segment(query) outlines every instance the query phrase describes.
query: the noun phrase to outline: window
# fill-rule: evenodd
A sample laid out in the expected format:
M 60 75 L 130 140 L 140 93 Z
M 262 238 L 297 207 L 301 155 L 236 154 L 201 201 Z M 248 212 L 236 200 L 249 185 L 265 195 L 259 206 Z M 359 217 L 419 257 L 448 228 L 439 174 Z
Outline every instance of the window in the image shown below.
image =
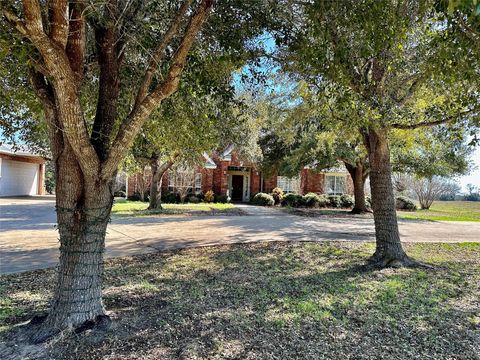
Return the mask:
M 327 175 L 326 178 L 326 193 L 330 195 L 340 195 L 345 193 L 346 183 L 346 177 L 341 175 L 340 176 L 334 175 Z
M 196 190 L 197 184 L 197 175 L 200 175 L 200 191 L 201 189 L 201 174 L 194 174 L 193 170 L 188 168 L 184 168 L 178 167 L 178 168 L 170 170 L 168 174 L 168 189 L 170 192 L 189 193 L 193 192 L 194 186 Z
M 277 176 L 277 187 L 281 188 L 282 189 L 284 193 L 299 193 L 300 186 L 299 177 L 289 178 L 285 176 Z
M 195 176 L 195 192 L 196 194 L 200 194 L 202 190 L 202 174 L 200 173 L 196 173 Z

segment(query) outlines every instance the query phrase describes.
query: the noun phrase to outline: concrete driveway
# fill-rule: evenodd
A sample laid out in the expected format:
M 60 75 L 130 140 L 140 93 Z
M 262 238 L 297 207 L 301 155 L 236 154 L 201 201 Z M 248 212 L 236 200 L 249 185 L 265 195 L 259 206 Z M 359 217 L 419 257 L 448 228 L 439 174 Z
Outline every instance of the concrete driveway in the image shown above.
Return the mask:
M 280 210 L 238 205 L 249 214 L 245 216 L 190 216 L 176 215 L 127 218 L 123 217 L 114 217 L 108 228 L 106 251 L 106 257 L 125 256 L 177 248 L 262 241 L 320 241 L 337 240 L 374 241 L 374 230 L 372 218 L 309 218 L 286 214 Z M 58 242 L 55 227 L 54 197 L 36 198 L 0 199 L 0 273 L 11 273 L 55 266 L 58 260 Z M 451 242 L 480 241 L 480 223 L 412 221 L 400 221 L 400 230 L 403 242 Z

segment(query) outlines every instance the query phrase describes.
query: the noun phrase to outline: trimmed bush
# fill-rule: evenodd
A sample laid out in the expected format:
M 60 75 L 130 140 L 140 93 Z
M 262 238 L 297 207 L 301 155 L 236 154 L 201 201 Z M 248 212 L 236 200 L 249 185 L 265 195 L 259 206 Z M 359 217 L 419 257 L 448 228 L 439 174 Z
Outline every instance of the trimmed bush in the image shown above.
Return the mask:
M 324 198 L 315 193 L 310 192 L 303 196 L 303 200 L 306 207 L 315 208 L 325 206 L 326 202 Z
M 179 194 L 174 192 L 168 192 L 164 194 L 162 193 L 161 199 L 162 203 L 180 203 L 181 199 Z
M 217 203 L 228 203 L 229 201 L 229 199 L 227 195 L 215 195 L 214 198 L 214 202 Z
M 343 208 L 352 208 L 354 205 L 354 198 L 350 195 L 346 194 L 342 194 L 340 198 L 341 206 Z
M 274 199 L 270 194 L 262 193 L 258 193 L 253 197 L 252 204 L 262 206 L 272 206 L 275 204 L 275 200 Z
M 292 193 L 287 193 L 283 198 L 281 202 L 281 206 L 298 207 L 303 206 L 305 205 L 305 201 L 303 197 L 301 195 Z
M 415 211 L 416 209 L 416 205 L 415 201 L 405 196 L 398 196 L 396 199 L 396 209 L 398 210 L 402 210 Z
M 341 205 L 341 197 L 338 195 L 328 195 L 328 206 L 334 208 L 339 208 Z
M 276 205 L 280 204 L 281 201 L 284 195 L 284 193 L 282 189 L 278 187 L 277 187 L 272 190 L 272 194 L 271 194 L 274 199 Z
M 253 201 L 254 197 L 260 192 L 254 192 L 250 194 L 250 198 L 249 203 L 252 204 L 253 204 Z
M 126 195 L 126 193 L 125 192 L 120 190 L 121 191 L 118 191 L 114 192 L 114 197 L 125 197 Z
M 140 195 L 138 194 L 132 194 L 134 195 L 129 195 L 127 199 L 127 200 L 132 201 L 140 201 L 141 199 L 140 200 Z
M 186 197 L 185 201 L 189 203 L 193 203 L 195 204 L 200 202 L 200 199 L 194 194 L 190 194 Z
M 204 202 L 209 203 L 213 202 L 215 199 L 215 195 L 213 191 L 211 189 L 204 194 Z

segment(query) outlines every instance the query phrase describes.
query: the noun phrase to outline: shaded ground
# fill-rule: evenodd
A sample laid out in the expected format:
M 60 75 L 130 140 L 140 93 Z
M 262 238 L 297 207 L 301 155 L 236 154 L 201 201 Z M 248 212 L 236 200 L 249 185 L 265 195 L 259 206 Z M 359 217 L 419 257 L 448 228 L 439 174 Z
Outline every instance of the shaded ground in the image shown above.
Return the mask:
M 235 204 L 235 208 L 248 214 L 248 216 L 213 216 L 159 215 L 132 217 L 113 217 L 107 231 L 106 258 L 149 253 L 179 248 L 265 241 L 328 241 L 332 240 L 359 241 L 374 241 L 374 228 L 371 216 L 363 217 L 322 216 L 313 218 L 290 215 L 278 209 Z M 11 273 L 55 266 L 58 260 L 58 235 L 55 229 L 54 201 L 37 200 L 36 199 L 0 199 L 0 273 Z M 480 241 L 480 223 L 410 221 L 400 221 L 400 233 L 404 242 L 451 242 Z
M 47 346 L 43 358 L 120 359 L 440 359 L 479 359 L 480 350 L 480 243 L 444 244 L 405 244 L 407 252 L 415 258 L 436 265 L 436 270 L 404 269 L 361 272 L 358 267 L 373 250 L 373 244 L 346 242 L 327 243 L 264 243 L 179 250 L 162 254 L 152 254 L 108 260 L 106 268 L 105 302 L 114 319 L 113 327 L 105 334 L 92 332 L 60 340 Z M 18 331 L 8 327 L 45 310 L 54 274 L 54 270 L 38 270 L 30 273 L 2 276 L 2 321 L 5 327 L 1 335 L 9 342 L 0 347 L 2 358 L 14 358 L 26 349 L 14 346 Z

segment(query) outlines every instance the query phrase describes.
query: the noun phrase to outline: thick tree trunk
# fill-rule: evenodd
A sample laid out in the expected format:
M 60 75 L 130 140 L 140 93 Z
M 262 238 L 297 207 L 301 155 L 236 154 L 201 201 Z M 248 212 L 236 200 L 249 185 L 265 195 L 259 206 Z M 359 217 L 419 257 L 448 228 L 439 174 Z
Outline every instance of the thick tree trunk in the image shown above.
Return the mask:
M 173 165 L 173 160 L 167 162 L 163 164 L 160 164 L 160 160 L 158 158 L 152 158 L 151 161 L 152 176 L 150 188 L 150 194 L 149 205 L 148 210 L 160 209 L 162 208 L 161 203 L 161 184 L 163 176 L 168 169 Z
M 71 148 L 67 146 L 57 160 L 56 167 L 56 195 L 57 219 L 60 238 L 60 256 L 57 280 L 49 314 L 32 339 L 36 342 L 41 342 L 62 330 L 76 328 L 85 324 L 105 323 L 106 319 L 102 298 L 103 256 L 105 245 L 106 228 L 109 220 L 113 199 L 112 185 L 114 180 L 107 183 L 84 178 Z
M 368 149 L 370 166 L 370 179 L 372 199 L 372 205 L 374 218 L 376 239 L 376 251 L 369 261 L 372 265 L 380 267 L 412 265 L 413 263 L 407 256 L 402 247 L 398 227 L 394 195 L 391 176 L 391 169 L 389 149 L 386 129 L 369 129 L 365 136 L 365 143 Z
M 350 174 L 352 178 L 354 190 L 354 200 L 355 202 L 352 211 L 353 214 L 359 214 L 363 213 L 370 212 L 366 205 L 365 198 L 365 194 L 364 190 L 366 177 L 365 171 L 365 167 L 362 161 L 358 161 L 355 165 L 350 164 L 345 162 L 345 165 Z

